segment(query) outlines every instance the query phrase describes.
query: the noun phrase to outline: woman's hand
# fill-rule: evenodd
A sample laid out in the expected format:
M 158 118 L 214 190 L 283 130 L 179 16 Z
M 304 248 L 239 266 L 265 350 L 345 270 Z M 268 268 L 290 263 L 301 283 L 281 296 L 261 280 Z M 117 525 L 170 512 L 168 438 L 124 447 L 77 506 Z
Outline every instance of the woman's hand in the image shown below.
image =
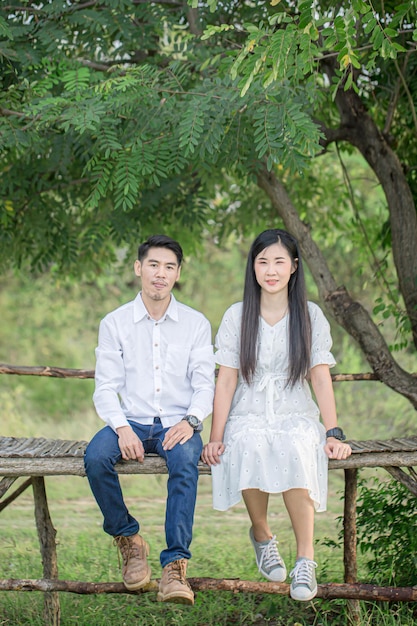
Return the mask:
M 329 437 L 326 442 L 324 449 L 327 455 L 331 459 L 336 459 L 340 460 L 348 458 L 352 452 L 350 445 L 339 440 L 333 437 Z
M 203 450 L 201 456 L 202 461 L 208 465 L 216 465 L 220 463 L 220 457 L 223 453 L 225 449 L 225 445 L 220 441 L 212 441 L 203 446 Z

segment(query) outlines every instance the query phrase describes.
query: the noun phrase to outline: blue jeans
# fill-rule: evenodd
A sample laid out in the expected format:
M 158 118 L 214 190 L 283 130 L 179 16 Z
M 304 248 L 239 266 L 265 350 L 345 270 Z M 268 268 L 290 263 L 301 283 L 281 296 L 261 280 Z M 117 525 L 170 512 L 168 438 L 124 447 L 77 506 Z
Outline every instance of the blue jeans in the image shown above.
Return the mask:
M 163 450 L 162 444 L 167 428 L 163 428 L 159 418 L 155 418 L 153 424 L 145 425 L 129 422 L 135 432 L 142 442 L 145 453 L 156 453 L 165 459 L 168 471 L 167 496 L 165 524 L 165 531 L 167 548 L 161 552 L 160 559 L 162 567 L 173 561 L 183 558 L 191 558 L 189 547 L 191 543 L 198 478 L 198 463 L 202 449 L 201 436 L 197 432 L 183 445 L 178 444 L 171 450 Z M 114 467 L 117 462 L 121 460 L 121 454 L 118 444 L 118 435 L 107 425 L 95 435 L 87 447 L 84 459 L 86 473 L 91 489 L 104 517 L 103 529 L 112 536 L 129 536 L 138 532 L 140 527 L 138 521 L 131 516 L 124 502 L 118 474 Z

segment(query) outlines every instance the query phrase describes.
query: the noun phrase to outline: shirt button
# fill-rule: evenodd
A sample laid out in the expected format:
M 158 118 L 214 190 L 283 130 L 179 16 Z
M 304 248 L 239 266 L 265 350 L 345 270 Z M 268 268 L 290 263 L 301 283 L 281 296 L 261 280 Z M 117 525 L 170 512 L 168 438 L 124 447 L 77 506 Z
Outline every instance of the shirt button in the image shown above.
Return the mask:
M 156 392 L 160 392 L 160 389 L 158 388 L 157 387 Z
M 159 368 L 159 366 L 155 366 L 155 369 L 158 370 Z

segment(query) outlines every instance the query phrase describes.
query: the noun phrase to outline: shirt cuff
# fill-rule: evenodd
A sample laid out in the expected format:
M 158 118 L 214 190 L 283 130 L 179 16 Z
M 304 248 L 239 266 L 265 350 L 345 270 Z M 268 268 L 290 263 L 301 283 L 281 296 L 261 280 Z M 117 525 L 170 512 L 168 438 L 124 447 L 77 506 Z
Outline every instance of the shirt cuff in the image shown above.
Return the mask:
M 200 409 L 196 407 L 190 407 L 187 411 L 186 415 L 193 415 L 198 418 L 202 423 L 207 416 L 207 415 L 204 414 L 201 409 Z
M 115 416 L 114 418 L 108 419 L 107 423 L 116 433 L 116 429 L 121 427 L 130 426 L 129 422 L 125 416 Z

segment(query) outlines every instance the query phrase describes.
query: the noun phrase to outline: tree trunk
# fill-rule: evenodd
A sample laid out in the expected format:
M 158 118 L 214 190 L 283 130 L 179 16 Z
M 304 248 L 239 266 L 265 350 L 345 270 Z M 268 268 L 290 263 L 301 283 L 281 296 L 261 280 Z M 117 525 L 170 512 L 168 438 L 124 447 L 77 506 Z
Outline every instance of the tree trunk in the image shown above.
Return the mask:
M 387 201 L 390 219 L 392 250 L 400 290 L 411 325 L 413 341 L 417 349 L 417 213 L 412 194 L 399 159 L 374 121 L 367 113 L 359 96 L 351 89 L 345 91 L 341 85 L 335 97 L 340 116 L 340 127 L 336 132 L 329 130 L 329 140 L 323 142 L 325 146 L 336 139 L 347 141 L 358 149 L 375 173 L 384 191 Z M 332 63 L 327 62 L 323 67 L 331 82 L 334 72 Z

